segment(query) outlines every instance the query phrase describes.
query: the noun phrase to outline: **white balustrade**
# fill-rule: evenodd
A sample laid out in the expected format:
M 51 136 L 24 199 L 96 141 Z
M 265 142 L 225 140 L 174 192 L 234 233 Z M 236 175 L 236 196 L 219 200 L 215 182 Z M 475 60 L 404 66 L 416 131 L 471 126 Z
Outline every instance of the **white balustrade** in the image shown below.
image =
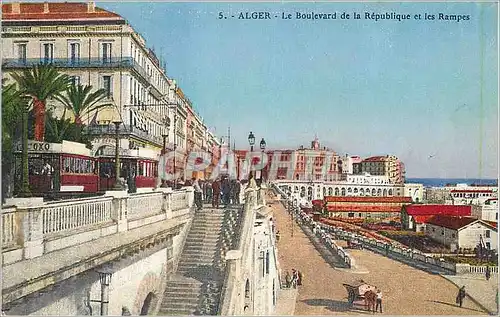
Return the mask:
M 176 211 L 184 209 L 189 207 L 189 201 L 188 192 L 183 191 L 181 192 L 176 192 L 172 193 L 172 197 L 171 208 L 172 211 Z
M 42 223 L 42 234 L 51 234 L 60 232 L 98 224 L 111 220 L 112 212 L 112 197 L 105 197 L 105 198 L 77 200 L 76 202 L 70 201 L 52 204 L 41 207 Z
M 16 212 L 15 214 L 16 208 L 14 207 L 2 209 L 2 244 L 3 248 L 7 248 L 16 245 L 16 239 L 18 232 L 18 228 L 16 220 Z
M 130 195 L 127 200 L 127 211 L 128 219 L 133 219 L 145 217 L 157 214 L 162 213 L 163 195 L 160 191 L 160 193 L 152 193 L 144 194 Z

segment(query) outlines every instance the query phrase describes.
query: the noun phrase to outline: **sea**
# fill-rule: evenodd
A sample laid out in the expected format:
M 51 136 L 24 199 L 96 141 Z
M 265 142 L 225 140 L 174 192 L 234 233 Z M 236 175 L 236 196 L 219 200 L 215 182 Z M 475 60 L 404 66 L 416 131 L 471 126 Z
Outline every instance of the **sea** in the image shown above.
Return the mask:
M 480 185 L 494 185 L 498 186 L 498 179 L 478 179 L 468 178 L 464 179 L 454 178 L 407 178 L 405 183 L 414 183 L 423 184 L 424 187 L 443 187 L 449 184 L 455 185 L 457 184 Z

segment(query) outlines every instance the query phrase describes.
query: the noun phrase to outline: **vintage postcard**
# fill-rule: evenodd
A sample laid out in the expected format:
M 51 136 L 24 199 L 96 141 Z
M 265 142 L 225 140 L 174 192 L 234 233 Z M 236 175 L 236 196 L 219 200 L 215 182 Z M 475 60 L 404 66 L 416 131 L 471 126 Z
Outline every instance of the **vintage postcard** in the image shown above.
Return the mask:
M 498 315 L 498 220 L 499 6 L 497 1 L 444 2 L 224 1 L 2 1 L 1 29 L 2 123 L 2 278 L 1 315 Z

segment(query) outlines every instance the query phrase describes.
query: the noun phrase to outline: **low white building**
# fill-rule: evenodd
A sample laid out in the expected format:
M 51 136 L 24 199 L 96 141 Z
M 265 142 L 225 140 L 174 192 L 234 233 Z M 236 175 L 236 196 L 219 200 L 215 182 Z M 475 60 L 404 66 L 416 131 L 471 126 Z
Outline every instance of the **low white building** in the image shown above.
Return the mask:
M 428 220 L 425 229 L 425 234 L 434 240 L 449 247 L 453 252 L 459 248 L 472 249 L 476 248 L 478 244 L 483 243 L 487 249 L 498 249 L 498 234 L 496 226 L 492 223 L 491 223 L 471 217 L 458 217 L 441 215 L 437 215 Z
M 477 206 L 473 206 L 472 213 L 473 216 L 479 219 L 487 221 L 496 222 L 498 223 L 498 214 L 499 210 L 498 203 L 498 198 L 492 198 L 487 200 L 486 200 L 484 204 Z
M 409 183 L 405 183 L 404 186 L 404 196 L 407 197 L 411 197 L 413 202 L 422 202 L 424 198 L 424 189 L 423 184 Z
M 390 184 L 389 179 L 389 177 L 385 175 L 372 175 L 368 173 L 363 173 L 362 175 L 348 174 L 346 178 L 346 183 L 351 184 L 377 185 Z
M 498 191 L 492 188 L 486 189 L 478 189 L 469 187 L 464 189 L 455 189 L 450 191 L 450 197 L 447 201 L 447 203 L 458 205 L 480 205 L 485 204 L 486 201 L 492 198 L 497 198 Z

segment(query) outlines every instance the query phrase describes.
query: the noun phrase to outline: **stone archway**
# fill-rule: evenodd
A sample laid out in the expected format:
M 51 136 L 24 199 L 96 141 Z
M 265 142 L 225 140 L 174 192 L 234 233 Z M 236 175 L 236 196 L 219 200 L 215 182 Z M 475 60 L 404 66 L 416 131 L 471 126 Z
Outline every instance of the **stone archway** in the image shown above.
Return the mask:
M 162 285 L 162 274 L 158 275 L 152 272 L 147 272 L 149 273 L 145 274 L 138 288 L 136 297 L 134 303 L 133 307 L 132 314 L 142 313 L 145 304 L 147 304 L 147 314 L 156 314 L 155 310 L 157 309 L 157 305 L 159 300 L 158 295 L 158 290 L 160 289 L 160 285 Z
M 158 297 L 152 292 L 150 292 L 146 297 L 142 305 L 141 312 L 140 310 L 140 315 L 147 315 L 151 312 L 151 308 L 154 307 L 154 304 L 157 299 L 156 297 Z

